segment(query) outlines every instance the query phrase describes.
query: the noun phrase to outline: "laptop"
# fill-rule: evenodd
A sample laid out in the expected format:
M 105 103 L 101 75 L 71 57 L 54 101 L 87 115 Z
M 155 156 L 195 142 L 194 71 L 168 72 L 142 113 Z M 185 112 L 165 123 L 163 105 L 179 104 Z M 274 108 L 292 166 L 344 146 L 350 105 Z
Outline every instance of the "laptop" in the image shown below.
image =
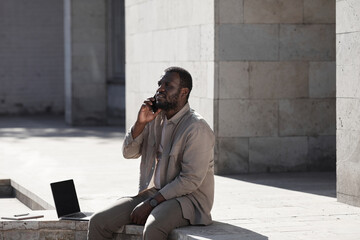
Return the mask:
M 64 220 L 69 220 L 88 221 L 90 217 L 93 213 L 89 212 L 81 212 L 75 188 L 74 181 L 72 179 L 64 181 L 56 182 L 50 184 L 57 213 L 59 219 Z

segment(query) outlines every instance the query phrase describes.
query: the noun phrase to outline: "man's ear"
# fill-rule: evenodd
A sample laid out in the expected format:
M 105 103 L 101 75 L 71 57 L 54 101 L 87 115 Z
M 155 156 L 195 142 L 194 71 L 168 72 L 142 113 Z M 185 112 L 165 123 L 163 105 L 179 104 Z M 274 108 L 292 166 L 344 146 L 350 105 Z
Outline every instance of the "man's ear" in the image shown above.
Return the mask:
M 189 95 L 190 90 L 187 88 L 182 88 L 181 91 L 181 95 L 187 97 L 188 93 Z

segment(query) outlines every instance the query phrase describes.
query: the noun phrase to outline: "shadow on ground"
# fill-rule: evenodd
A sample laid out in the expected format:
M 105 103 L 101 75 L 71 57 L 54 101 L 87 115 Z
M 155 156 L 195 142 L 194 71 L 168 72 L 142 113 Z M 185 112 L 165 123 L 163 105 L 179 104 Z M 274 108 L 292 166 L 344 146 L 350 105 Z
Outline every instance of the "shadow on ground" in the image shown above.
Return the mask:
M 123 126 L 104 126 L 82 127 L 74 127 L 66 124 L 62 116 L 29 116 L 18 118 L 20 117 L 2 116 L 0 118 L 0 129 L 1 137 L 11 137 L 19 139 L 24 139 L 32 137 L 61 137 L 59 138 L 68 137 L 86 137 L 109 138 L 113 138 L 124 137 L 124 132 L 125 130 Z
M 223 175 L 221 176 L 226 177 L 247 182 L 290 190 L 331 197 L 336 198 L 336 172 L 306 172 L 302 173 L 275 173 L 253 174 L 229 175 Z

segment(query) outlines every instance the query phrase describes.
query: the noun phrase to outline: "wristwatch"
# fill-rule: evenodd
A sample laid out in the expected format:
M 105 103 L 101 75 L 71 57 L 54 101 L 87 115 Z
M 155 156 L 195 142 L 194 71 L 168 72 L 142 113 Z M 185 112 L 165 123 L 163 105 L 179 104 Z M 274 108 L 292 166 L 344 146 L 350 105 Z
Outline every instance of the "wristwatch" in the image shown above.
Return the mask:
M 149 204 L 150 202 L 150 206 L 154 208 L 155 207 L 158 205 L 158 201 L 154 198 L 151 198 Z

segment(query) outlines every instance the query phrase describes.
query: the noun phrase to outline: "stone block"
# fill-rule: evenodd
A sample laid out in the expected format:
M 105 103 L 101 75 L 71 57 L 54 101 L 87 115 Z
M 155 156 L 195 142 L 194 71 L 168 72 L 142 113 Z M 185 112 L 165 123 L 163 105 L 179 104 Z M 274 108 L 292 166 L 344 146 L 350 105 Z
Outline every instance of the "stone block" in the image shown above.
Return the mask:
M 218 116 L 219 120 L 218 127 L 218 137 L 233 137 L 276 136 L 278 132 L 278 105 L 277 101 L 269 100 L 237 100 L 219 100 L 219 109 Z
M 358 162 L 360 161 L 359 157 L 360 155 L 360 131 L 358 130 L 340 130 L 338 129 L 336 133 L 336 137 L 337 157 L 337 168 L 339 169 L 341 163 L 352 162 Z
M 249 98 L 249 62 L 219 62 L 219 99 L 233 99 L 242 98 L 244 99 Z
M 360 98 L 360 66 L 354 65 L 349 65 L 343 66 L 339 65 L 338 67 L 337 65 L 336 76 L 336 94 L 337 98 Z
M 4 221 L 3 224 L 3 230 L 7 231 L 8 230 L 38 230 L 39 228 L 39 222 L 35 221 Z
M 215 57 L 215 29 L 213 24 L 208 24 L 206 25 L 201 25 L 200 28 L 200 60 L 203 61 L 214 61 Z
M 346 98 L 337 98 L 336 106 L 337 112 L 337 129 L 342 130 L 360 130 L 360 99 Z
M 349 0 L 345 1 L 340 1 L 336 2 L 336 32 L 339 33 L 343 33 L 356 32 L 360 31 L 360 20 L 359 16 L 360 2 L 357 0 Z
M 280 100 L 279 107 L 279 130 L 280 136 L 301 136 L 306 135 L 310 136 L 327 135 L 335 135 L 336 121 L 335 99 L 296 99 L 292 100 Z
M 309 137 L 309 157 L 308 170 L 323 171 L 336 171 L 336 136 L 319 136 L 317 137 Z
M 75 227 L 76 231 L 87 231 L 88 229 L 88 222 L 86 221 L 76 221 L 75 223 Z
M 268 1 L 260 0 L 244 0 L 244 22 L 247 23 L 302 23 L 303 19 L 303 0 L 266 0 Z
M 336 67 L 335 62 L 310 62 L 309 71 L 309 94 L 310 98 L 330 98 L 336 96 Z
M 40 238 L 40 236 L 39 231 L 31 230 L 11 230 L 9 231 L 4 231 L 3 234 L 3 239 L 6 240 L 25 240 L 23 239 L 30 240 L 39 240 Z
M 175 65 L 182 67 L 189 71 L 192 76 L 193 82 L 193 88 L 190 94 L 190 98 L 193 96 L 203 98 L 214 98 L 214 62 L 210 61 L 203 62 L 199 61 L 188 61 L 186 62 L 175 62 L 170 64 L 170 66 Z
M 251 62 L 249 68 L 250 90 L 250 98 L 257 99 L 271 99 L 294 98 L 301 98 L 308 97 L 308 78 L 309 66 L 307 62 Z
M 87 231 L 76 231 L 75 234 L 75 240 L 87 240 Z
M 230 174 L 247 173 L 249 169 L 249 138 L 238 138 L 235 137 L 231 138 L 217 138 L 218 144 L 218 157 L 215 163 L 215 172 L 218 174 Z
M 265 61 L 278 60 L 279 38 L 279 26 L 274 24 L 248 24 L 244 25 L 234 24 L 223 24 L 219 26 L 219 47 L 218 52 L 219 56 L 219 60 L 226 61 L 226 60 L 230 61 L 239 60 L 237 61 L 263 60 Z
M 356 162 L 348 160 L 350 161 L 343 161 L 337 162 L 337 193 L 339 197 L 340 195 L 339 201 L 343 201 L 343 202 L 357 206 L 360 206 L 360 188 L 358 187 L 360 183 L 360 170 L 359 172 L 360 166 L 358 159 Z
M 336 6 L 335 5 L 335 1 L 333 0 L 304 0 L 304 22 L 307 23 L 335 23 L 335 15 L 336 17 L 335 10 Z
M 218 21 L 220 24 L 225 23 L 243 23 L 244 19 L 244 13 L 243 8 L 244 0 L 220 0 L 222 1 L 218 1 L 218 9 L 219 19 Z
M 189 99 L 190 107 L 193 109 L 203 117 L 211 128 L 214 129 L 214 100 L 212 99 L 195 97 L 191 97 L 190 101 Z
M 346 66 L 353 65 L 360 66 L 360 58 L 356 56 L 360 56 L 360 47 L 359 43 L 360 39 L 360 32 L 352 32 L 354 33 L 338 34 L 336 36 L 337 40 L 336 51 L 336 63 L 337 65 Z
M 49 229 L 68 230 L 75 230 L 75 221 L 39 221 L 39 228 L 42 229 Z
M 66 240 L 74 240 L 75 238 L 75 231 L 67 230 L 40 230 L 39 233 L 39 240 L 59 240 L 57 239 Z
M 306 170 L 307 163 L 308 147 L 308 142 L 307 137 L 262 137 L 258 138 L 250 138 L 249 145 L 249 172 L 269 172 L 292 171 L 302 171 Z
M 296 60 L 301 61 L 305 60 L 314 61 L 335 61 L 335 24 L 324 24 L 302 25 L 282 24 L 284 25 L 280 25 L 280 60 Z

